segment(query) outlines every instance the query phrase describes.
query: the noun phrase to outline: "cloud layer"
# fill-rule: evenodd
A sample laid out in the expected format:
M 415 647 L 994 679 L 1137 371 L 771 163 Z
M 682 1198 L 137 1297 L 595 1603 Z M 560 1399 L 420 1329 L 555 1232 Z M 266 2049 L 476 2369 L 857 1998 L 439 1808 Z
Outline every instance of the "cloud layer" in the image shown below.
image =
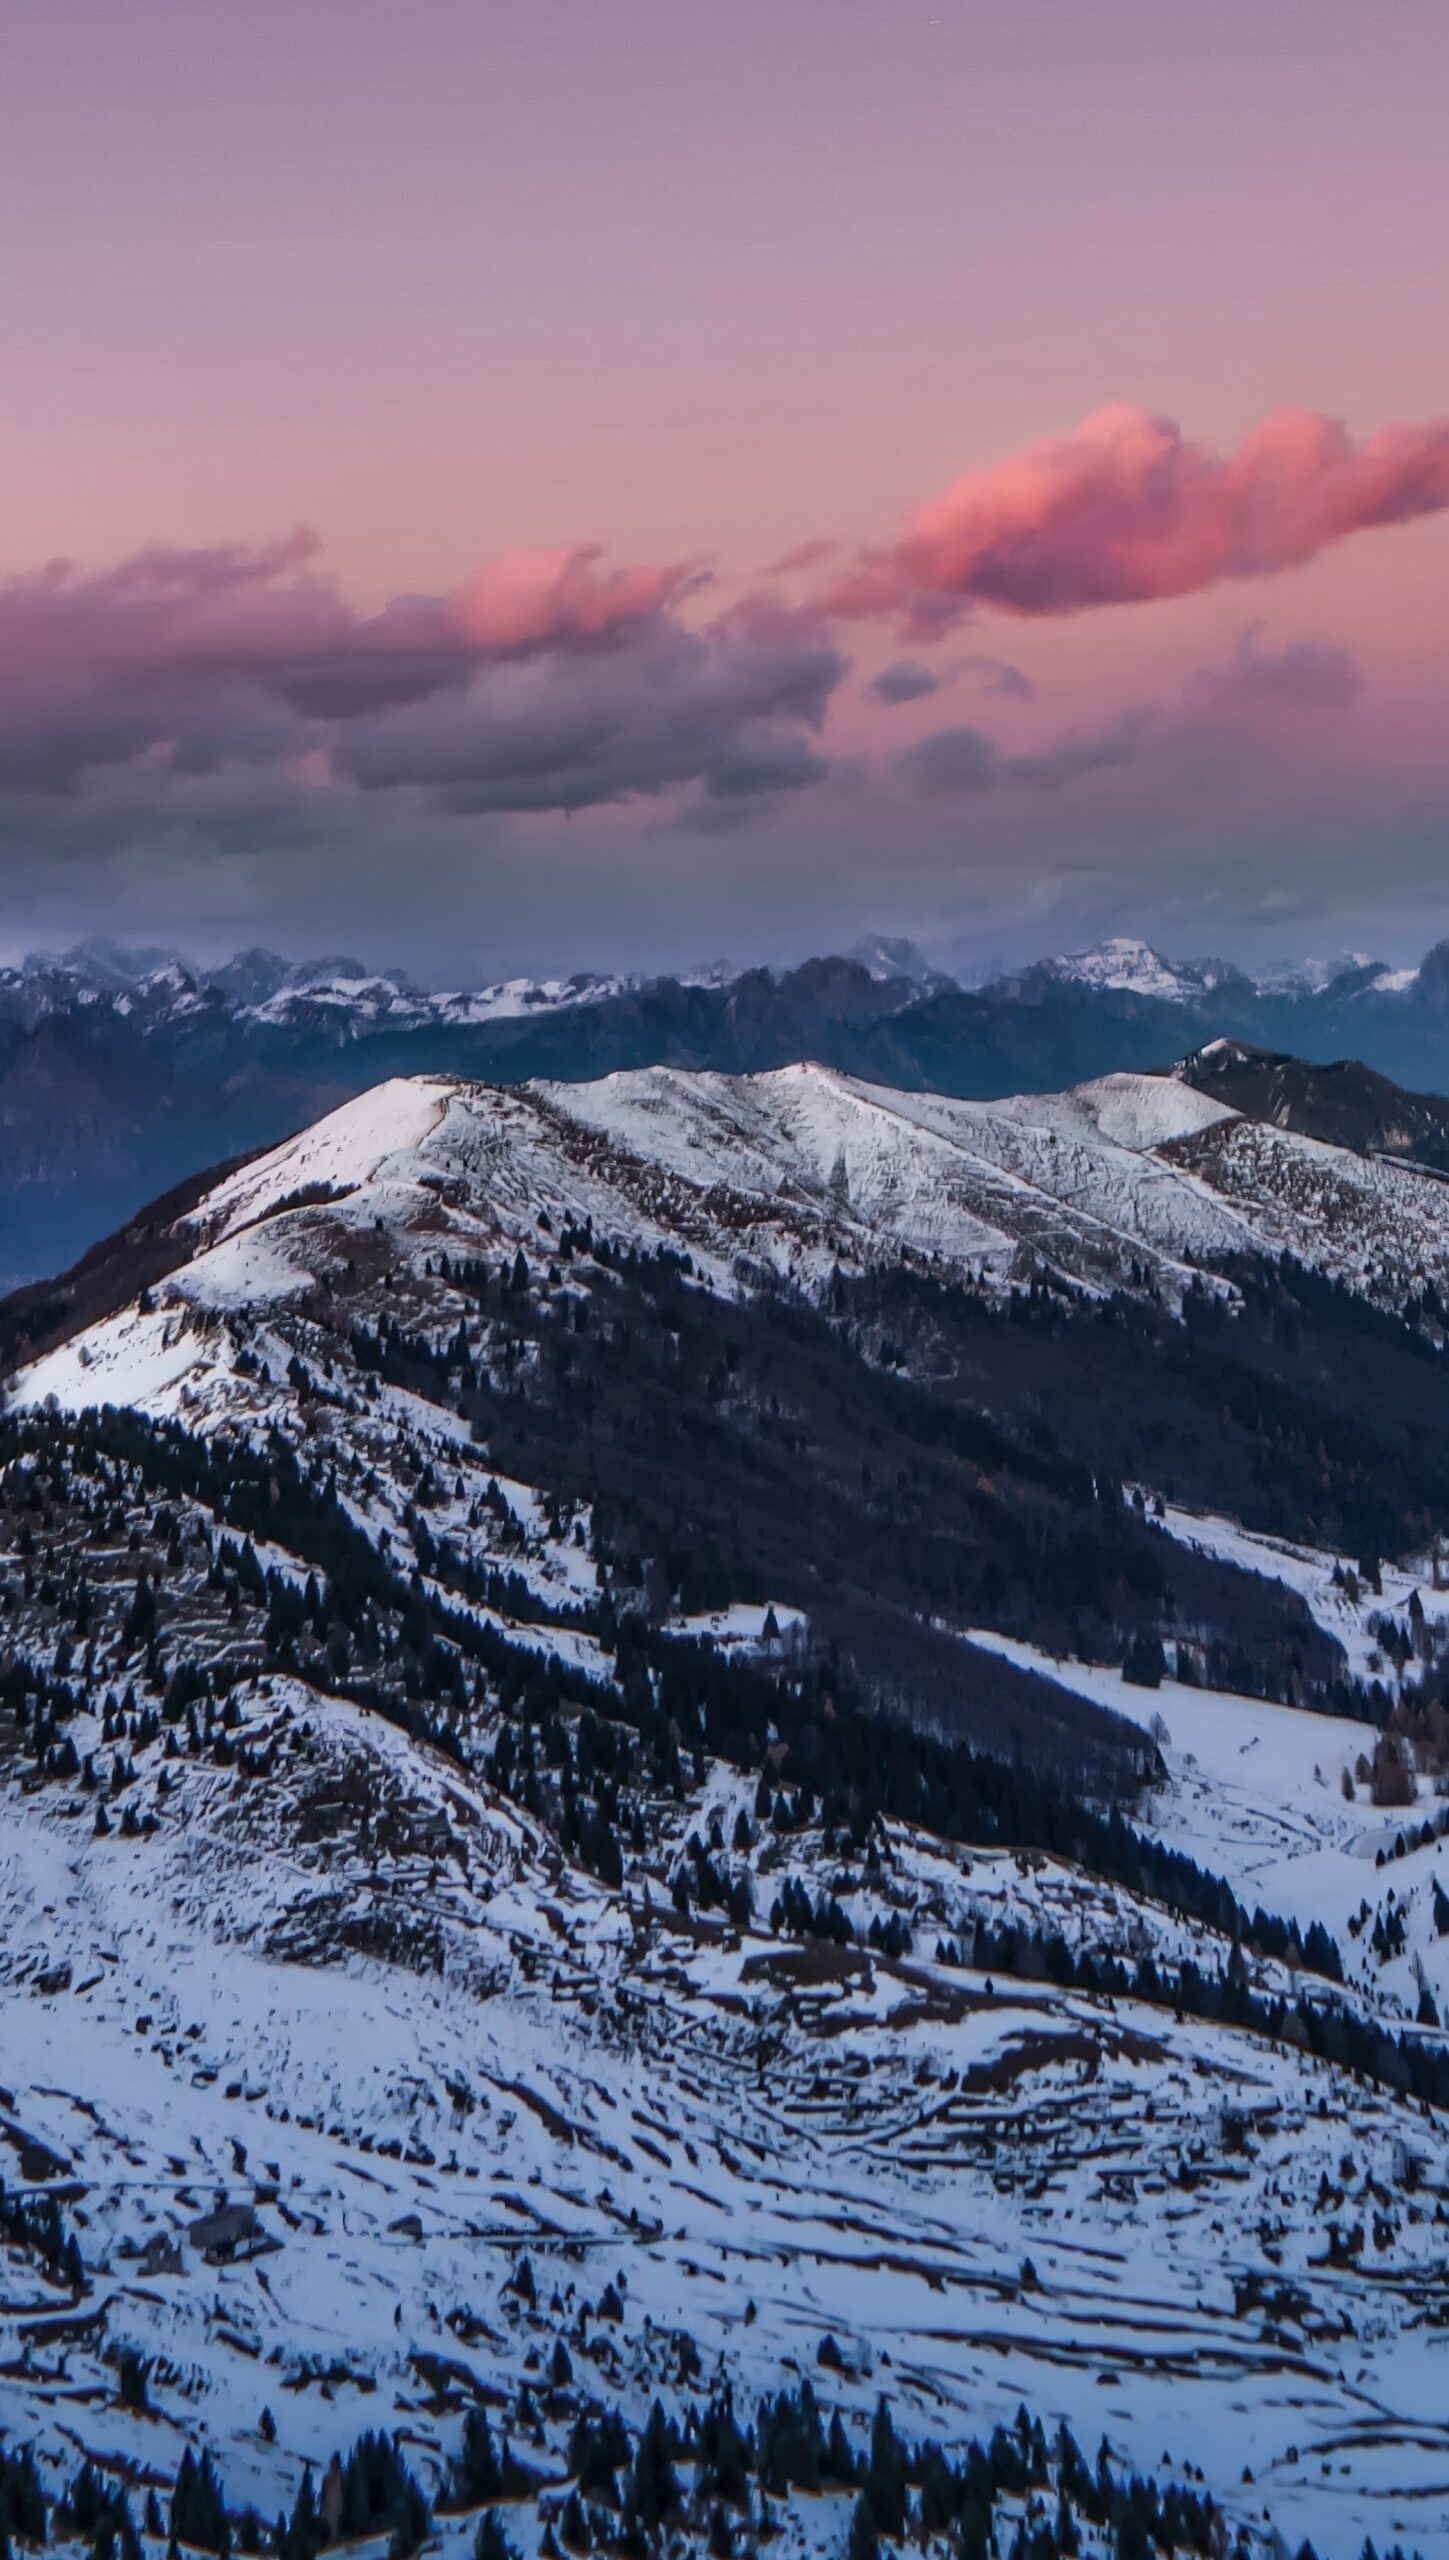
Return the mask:
M 1449 509 L 1449 425 L 1385 428 L 1357 443 L 1333 420 L 1280 410 L 1221 458 L 1144 411 L 1119 407 L 955 482 L 882 551 L 807 540 L 754 583 L 734 581 L 702 553 L 616 564 L 593 542 L 511 552 L 435 591 L 361 608 L 343 591 L 309 530 L 253 546 L 150 547 L 98 573 L 60 561 L 0 585 L 0 855 L 9 908 L 114 894 L 106 922 L 157 932 L 178 902 L 195 914 L 251 900 L 250 933 L 338 907 L 413 918 L 510 891 L 549 948 L 586 910 L 624 947 L 673 896 L 686 904 L 717 884 L 726 933 L 739 880 L 742 948 L 821 882 L 839 899 L 922 879 L 980 882 L 998 865 L 1004 899 L 1028 900 L 1071 865 L 1121 865 L 1124 845 L 1161 848 L 1209 826 L 1208 868 L 1229 864 L 1234 841 L 1296 842 L 1359 807 L 1367 841 L 1390 802 L 1422 833 L 1441 773 L 1424 717 L 1385 687 L 1382 634 L 1364 632 L 1374 691 L 1340 638 L 1224 631 L 1221 604 L 1200 609 L 1195 674 L 1180 616 L 1161 664 L 1126 635 L 1116 662 L 1095 631 L 1036 633 L 1031 671 L 973 641 L 935 648 L 971 613 L 1060 618 L 1284 572 L 1352 533 Z M 969 688 L 988 726 L 945 724 Z M 626 812 L 609 823 L 547 826 L 589 812 Z M 849 648 L 866 658 L 847 695 Z
M 1117 404 L 1095 412 L 1069 437 L 1037 441 L 983 470 L 966 474 L 907 519 L 900 541 L 889 549 L 863 552 L 823 590 L 821 608 L 837 618 L 895 615 L 919 641 L 942 636 L 979 603 L 1023 617 L 1064 615 L 1109 605 L 1183 596 L 1228 580 L 1272 575 L 1303 564 L 1327 546 L 1370 528 L 1406 523 L 1449 507 L 1449 419 L 1417 427 L 1391 425 L 1356 444 L 1341 421 L 1298 408 L 1273 411 L 1225 459 L 1185 438 L 1174 420 Z
M 0 586 L 0 792 L 45 800 L 143 760 L 178 774 L 267 766 L 311 788 L 332 779 L 368 792 L 419 790 L 450 810 L 563 811 L 687 790 L 748 804 L 822 780 L 830 766 L 814 744 L 846 669 L 837 634 L 859 618 L 890 615 L 924 643 L 982 604 L 1027 617 L 1070 614 L 1287 570 L 1351 533 L 1449 507 L 1449 423 L 1387 427 L 1357 444 L 1338 421 L 1294 409 L 1274 412 L 1226 460 L 1185 439 L 1173 421 L 1120 405 L 956 482 L 911 518 L 893 549 L 862 553 L 819 591 L 786 601 L 771 587 L 736 594 L 710 615 L 702 557 L 613 566 L 595 543 L 507 553 L 440 595 L 401 596 L 368 613 L 346 600 L 305 528 L 268 545 L 146 549 L 105 572 L 83 574 L 64 561 Z M 1346 705 L 1357 685 L 1352 659 L 1329 642 L 1301 642 L 1275 655 L 1248 633 L 1230 666 L 1200 680 L 1200 709 Z M 941 667 L 901 658 L 873 674 L 866 699 L 906 707 L 968 673 L 994 693 L 1026 700 L 1031 681 L 1005 659 L 971 654 Z M 997 761 L 994 777 L 1055 784 L 1098 760 L 1089 744 Z M 781 575 L 809 576 L 833 548 L 812 539 L 775 564 Z M 916 787 L 931 792 L 932 755 L 918 751 Z
M 83 577 L 63 562 L 0 588 L 0 793 L 65 797 L 109 769 L 146 764 L 187 775 L 235 764 L 284 768 L 307 789 L 341 778 L 368 790 L 419 787 L 452 809 L 568 810 L 699 783 L 718 796 L 797 789 L 827 770 L 799 733 L 818 730 L 846 663 L 816 623 L 783 613 L 723 616 L 700 631 L 682 622 L 677 607 L 704 582 L 697 563 L 607 567 L 597 546 L 507 554 L 442 598 L 401 598 L 368 615 L 351 606 L 321 566 L 318 540 L 305 530 L 269 546 L 149 550 L 104 573 Z

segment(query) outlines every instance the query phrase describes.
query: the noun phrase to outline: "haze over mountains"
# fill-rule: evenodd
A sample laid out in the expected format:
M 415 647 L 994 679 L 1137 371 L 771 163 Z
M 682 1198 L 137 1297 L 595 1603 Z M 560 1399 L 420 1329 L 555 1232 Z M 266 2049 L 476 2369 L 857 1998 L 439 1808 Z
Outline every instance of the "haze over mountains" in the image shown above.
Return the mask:
M 95 944 L 0 971 L 0 1286 L 54 1269 L 197 1166 L 267 1143 L 386 1075 L 443 1072 L 510 1082 L 541 1076 L 572 1080 L 657 1064 L 749 1074 L 807 1058 L 899 1088 L 985 1098 L 1061 1088 L 1114 1070 L 1158 1069 L 1218 1036 L 1315 1061 L 1359 1059 L 1409 1089 L 1449 1090 L 1449 944 L 1434 948 L 1415 972 L 1361 960 L 1253 977 L 1222 962 L 1171 963 L 1142 943 L 1121 939 L 963 988 L 902 941 L 878 936 L 849 956 L 813 960 L 789 971 L 713 969 L 651 980 L 587 977 L 434 992 L 344 957 L 293 963 L 258 949 L 207 971 L 159 951 L 130 953 Z

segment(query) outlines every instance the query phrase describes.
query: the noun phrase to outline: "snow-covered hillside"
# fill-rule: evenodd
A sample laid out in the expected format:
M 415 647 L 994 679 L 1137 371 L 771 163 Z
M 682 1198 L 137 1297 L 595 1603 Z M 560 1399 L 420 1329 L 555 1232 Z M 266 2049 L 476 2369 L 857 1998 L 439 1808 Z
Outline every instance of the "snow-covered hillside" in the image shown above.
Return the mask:
M 271 2515 L 365 2425 L 403 2428 L 411 2460 L 435 2495 L 475 2394 L 507 2422 L 566 2340 L 571 2375 L 518 2446 L 562 2498 L 570 2417 L 598 2394 L 640 2423 L 652 2402 L 729 2375 L 740 2410 L 804 2373 L 859 2437 L 883 2391 L 903 2432 L 955 2440 L 1011 2422 L 1022 2399 L 1094 2450 L 1103 2434 L 1137 2467 L 1199 2465 L 1240 2519 L 1262 2513 L 1329 2552 L 1393 2530 L 1426 2551 L 1445 2549 L 1436 2488 L 1449 2454 L 1431 2344 L 1442 2261 L 1442 2141 L 1388 2092 L 1354 2094 L 1292 2048 L 934 1960 L 935 1936 L 1002 1908 L 1085 1921 L 1079 1883 L 892 1833 L 870 1901 L 915 1923 L 917 1954 L 820 1953 L 771 1931 L 765 1914 L 788 1869 L 819 1882 L 819 1840 L 752 1854 L 760 1919 L 741 1928 L 676 1915 L 669 1817 L 615 1894 L 561 1863 L 550 1841 L 426 1750 L 284 1681 L 240 1692 L 236 1744 L 281 1745 L 281 1774 L 237 1798 L 228 1774 L 185 1762 L 152 1838 L 91 1840 L 60 1804 L 28 1808 L 0 1863 L 7 1968 L 0 2003 L 12 2143 L 45 2160 L 80 2237 L 90 2286 L 76 2321 L 41 2273 L 11 2268 L 5 2315 L 23 2353 L 1 2388 L 7 2435 L 52 2449 L 63 2478 L 87 2450 L 109 2471 L 165 2480 L 200 2430 L 235 2501 Z M 187 2233 L 219 2196 L 254 2205 L 266 2253 L 213 2268 Z M 1158 1915 L 1120 1902 L 1109 1924 L 1122 1943 L 1159 1934 Z M 144 2413 L 117 2399 L 120 2356 L 149 2369 Z M 731 1828 L 742 1790 L 721 1771 L 708 1799 Z M 158 2238 L 180 2248 L 175 2272 L 142 2257 Z M 1347 2256 L 1333 2244 L 1356 2221 L 1376 2234 Z
M 466 2560 L 487 2504 L 526 2560 L 643 2531 L 579 2485 L 589 2428 L 618 2420 L 620 2492 L 656 2399 L 680 2428 L 674 2533 L 691 2548 L 842 2552 L 860 2483 L 836 2468 L 766 2489 L 769 2402 L 809 2385 L 862 2477 L 876 2405 L 954 2460 L 1026 2410 L 1116 2469 L 1216 2499 L 1218 2548 L 1449 2551 L 1440 2376 L 1449 2202 L 1449 1909 L 1428 1701 L 1449 1635 L 1434 1543 L 1397 1564 L 1256 1532 L 1173 1491 L 1174 1448 L 1131 1494 L 1074 1460 L 1033 1378 L 1022 1433 L 952 1368 L 949 1307 L 975 1309 L 1003 1383 L 1020 1344 L 1054 1360 L 1059 1404 L 1131 1310 L 1176 1359 L 1202 1321 L 1197 1265 L 1294 1255 L 1354 1283 L 1367 1363 L 1399 1297 L 1449 1273 L 1449 1193 L 1430 1176 L 1261 1127 L 1177 1078 L 1114 1076 L 1055 1097 L 963 1104 L 801 1067 L 747 1080 L 657 1070 L 507 1092 L 442 1077 L 392 1081 L 203 1189 L 154 1249 L 172 1265 L 138 1288 L 122 1248 L 106 1306 L 20 1367 L 0 1437 L 0 2434 L 59 2492 L 85 2459 L 163 2519 L 184 2452 L 209 2447 L 231 2508 L 273 2519 L 369 2428 L 398 2435 L 447 2560 Z M 721 2497 L 690 2417 L 723 2392 L 752 2436 L 745 2503 Z M 458 2488 L 464 2423 L 484 2410 L 528 2472 Z M 1063 2485 L 1061 2451 L 996 2505 L 998 2548 Z M 1045 1555 L 1096 1655 L 1040 1642 Z M 942 2556 L 969 2546 L 930 2506 L 923 2463 L 910 2486 L 912 2533 Z M 1263 1695 L 1203 1679 L 1225 1616 Z M 887 1607 L 892 1679 L 856 1677 L 871 1602 Z M 1247 1324 L 1247 1291 L 1208 1269 L 1223 1325 Z M 749 1503 L 778 1527 L 762 1566 L 736 1515 Z M 1439 1352 L 1417 1332 L 1403 1356 L 1429 1389 Z M 1085 2560 L 1117 2541 L 1082 2508 Z M 1336 1458 L 1313 1420 L 1310 1474 Z M 1002 1603 L 979 1625 L 956 1589 Z M 846 1465 L 829 1434 L 846 1394 Z
M 208 1358 L 187 1316 L 282 1298 L 311 1286 L 311 1235 L 399 1225 L 418 1251 L 437 1220 L 484 1246 L 536 1244 L 539 1213 L 686 1250 L 723 1285 L 744 1261 L 817 1286 L 837 1264 L 899 1258 L 1010 1283 L 1042 1266 L 1088 1288 L 1130 1285 L 1145 1272 L 1170 1301 L 1217 1258 L 1283 1251 L 1395 1306 L 1429 1279 L 1449 1291 L 1449 1192 L 1436 1176 L 1384 1158 L 1366 1158 L 1248 1120 L 1172 1077 L 1111 1076 L 1066 1095 L 975 1104 L 872 1087 L 808 1065 L 748 1079 L 646 1069 L 581 1086 L 543 1085 L 513 1091 L 430 1077 L 377 1087 L 205 1194 L 179 1230 L 190 1252 L 152 1305 L 128 1309 L 71 1342 L 20 1382 L 21 1399 L 78 1403 L 177 1396 Z

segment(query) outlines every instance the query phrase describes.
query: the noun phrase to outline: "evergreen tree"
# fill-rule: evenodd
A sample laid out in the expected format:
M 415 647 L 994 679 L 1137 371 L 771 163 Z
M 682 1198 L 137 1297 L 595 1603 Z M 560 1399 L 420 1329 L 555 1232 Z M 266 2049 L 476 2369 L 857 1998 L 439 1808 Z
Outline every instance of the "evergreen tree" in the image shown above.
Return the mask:
M 519 2560 L 519 2555 L 505 2530 L 496 2508 L 490 2506 L 484 2510 L 479 2520 L 473 2546 L 473 2560 Z
M 846 2560 L 880 2560 L 880 2546 L 876 2519 L 869 2493 L 865 2492 L 856 2500 L 846 2547 Z
M 677 2433 L 656 2399 L 636 2448 L 625 2506 L 631 2522 L 652 2537 L 677 2512 L 682 2502 L 679 2480 L 673 2463 L 678 2447 Z

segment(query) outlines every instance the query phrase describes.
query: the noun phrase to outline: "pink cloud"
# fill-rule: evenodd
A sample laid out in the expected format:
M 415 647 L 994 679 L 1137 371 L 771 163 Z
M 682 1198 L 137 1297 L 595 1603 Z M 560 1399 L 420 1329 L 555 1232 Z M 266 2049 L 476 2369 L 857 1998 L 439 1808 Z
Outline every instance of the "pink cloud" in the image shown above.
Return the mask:
M 602 546 L 578 545 L 570 547 L 510 551 L 486 566 L 447 600 L 449 613 L 470 646 L 484 656 L 507 656 L 539 649 L 594 643 L 637 630 L 674 603 L 704 575 L 699 562 L 601 569 Z
M 789 577 L 819 566 L 839 549 L 839 542 L 833 538 L 816 538 L 805 540 L 792 547 L 769 565 L 764 574 L 773 578 Z
M 30 681 L 48 667 L 79 677 L 120 670 L 242 676 L 287 692 L 294 676 L 321 668 L 378 676 L 390 666 L 404 683 L 410 661 L 430 682 L 455 669 L 557 649 L 589 648 L 639 632 L 701 580 L 698 562 L 604 568 L 596 544 L 509 553 L 486 565 L 445 598 L 399 597 L 371 615 L 352 606 L 320 564 L 322 545 L 314 532 L 302 528 L 277 541 L 259 546 L 149 547 L 108 570 L 85 574 L 65 560 L 0 585 L 0 678 Z
M 980 472 L 966 474 L 907 519 L 899 542 L 888 550 L 865 551 L 823 592 L 822 605 L 843 618 L 896 614 L 918 640 L 941 636 L 980 602 L 1022 616 L 1064 615 L 1104 605 L 1185 595 L 1227 580 L 1290 570 L 1354 532 L 1411 521 L 1449 507 L 1449 419 L 1420 426 L 1390 425 L 1356 444 L 1341 421 L 1296 408 L 1273 411 L 1225 458 L 1184 438 L 1175 422 L 1123 404 L 1096 411 L 1071 437 L 1040 440 Z

